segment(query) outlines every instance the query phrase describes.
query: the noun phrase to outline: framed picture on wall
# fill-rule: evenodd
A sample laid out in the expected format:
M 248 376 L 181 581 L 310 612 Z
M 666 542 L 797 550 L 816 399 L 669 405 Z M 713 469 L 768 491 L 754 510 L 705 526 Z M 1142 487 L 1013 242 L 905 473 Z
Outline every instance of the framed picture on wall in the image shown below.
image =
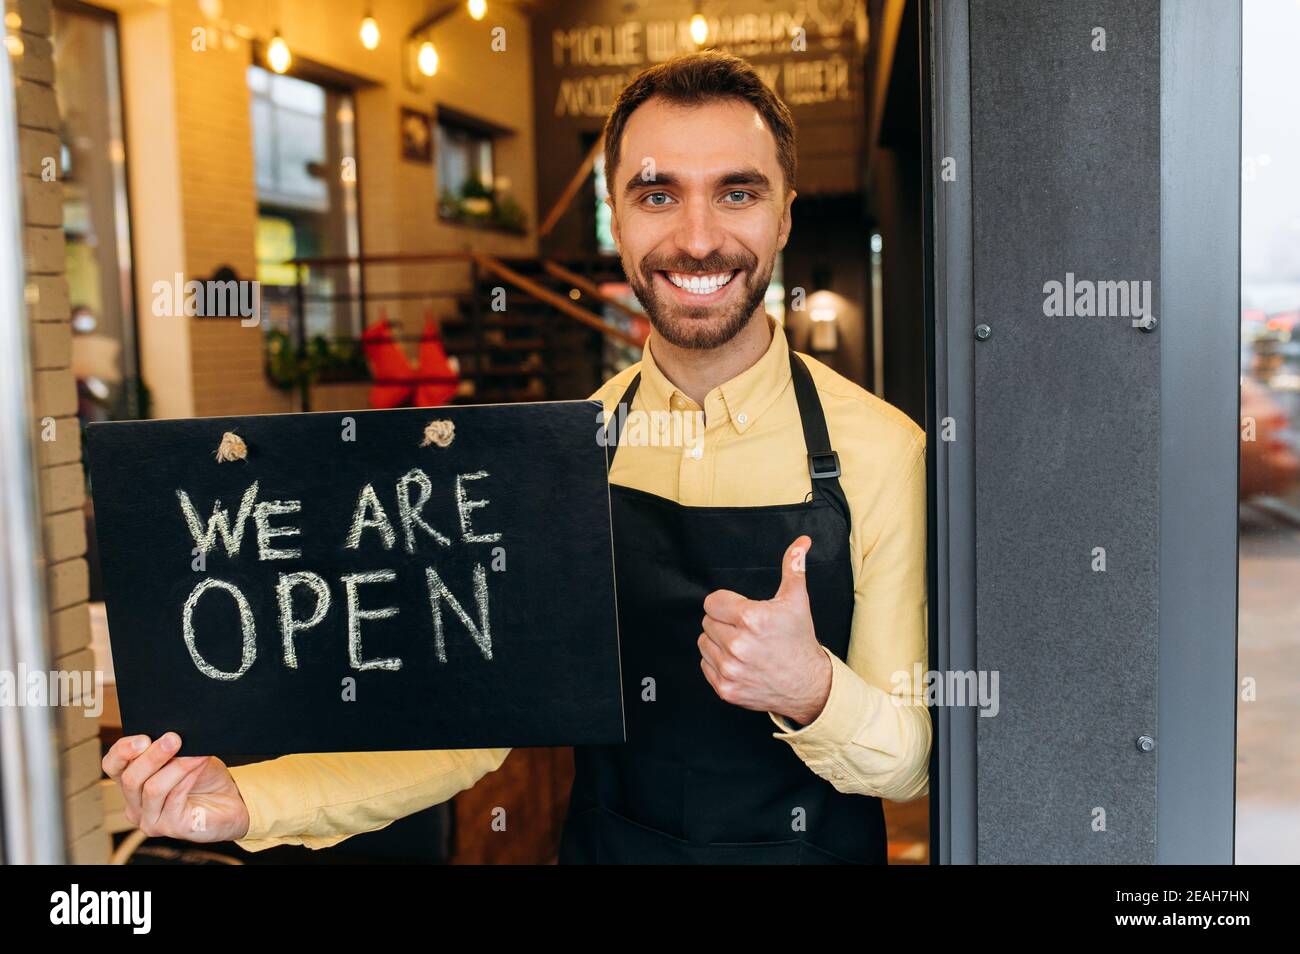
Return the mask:
M 402 158 L 407 161 L 432 164 L 432 120 L 429 114 L 405 107 L 400 107 L 400 131 Z

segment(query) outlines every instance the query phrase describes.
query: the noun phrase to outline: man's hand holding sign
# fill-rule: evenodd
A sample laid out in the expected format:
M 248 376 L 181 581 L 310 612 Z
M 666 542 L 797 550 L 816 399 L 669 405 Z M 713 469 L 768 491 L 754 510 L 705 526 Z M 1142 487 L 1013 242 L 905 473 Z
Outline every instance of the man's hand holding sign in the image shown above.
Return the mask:
M 783 556 L 781 586 L 770 600 L 752 600 L 730 590 L 715 590 L 704 601 L 705 615 L 699 641 L 702 671 L 719 697 L 725 701 L 749 709 L 776 713 L 801 724 L 811 723 L 823 709 L 830 689 L 832 665 L 816 637 L 806 584 L 805 561 L 812 540 L 804 534 L 794 541 Z
M 175 732 L 169 732 L 151 743 L 149 737 L 140 735 L 122 737 L 112 746 L 101 763 L 105 774 L 119 783 L 123 796 L 125 817 L 149 837 L 167 837 L 205 843 L 229 841 L 244 837 L 248 829 L 249 813 L 235 781 L 224 763 L 214 756 L 176 756 L 183 741 Z

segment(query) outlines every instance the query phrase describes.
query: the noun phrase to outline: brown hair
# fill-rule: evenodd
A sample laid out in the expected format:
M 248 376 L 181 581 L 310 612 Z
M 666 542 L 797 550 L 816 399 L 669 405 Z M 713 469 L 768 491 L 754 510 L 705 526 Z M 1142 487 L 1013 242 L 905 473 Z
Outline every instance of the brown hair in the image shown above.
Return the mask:
M 679 105 L 699 105 L 712 100 L 733 98 L 742 100 L 754 106 L 773 134 L 787 192 L 794 187 L 797 162 L 795 124 L 787 107 L 763 81 L 749 63 L 737 56 L 714 50 L 679 55 L 642 71 L 620 93 L 604 125 L 604 152 L 606 176 L 613 177 L 619 158 L 622 134 L 632 113 L 645 102 L 657 96 Z M 610 182 L 610 191 L 612 196 L 616 188 Z

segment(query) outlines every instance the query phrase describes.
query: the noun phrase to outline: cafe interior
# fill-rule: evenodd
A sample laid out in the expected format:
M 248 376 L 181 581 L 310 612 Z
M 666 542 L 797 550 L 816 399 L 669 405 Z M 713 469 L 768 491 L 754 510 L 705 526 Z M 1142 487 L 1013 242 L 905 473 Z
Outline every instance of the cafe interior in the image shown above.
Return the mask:
M 750 59 L 791 109 L 798 125 L 799 186 L 791 241 L 778 256 L 766 305 L 795 349 L 813 355 L 925 425 L 918 3 L 905 0 L 315 0 L 8 0 L 5 21 L 17 105 L 29 279 L 40 295 L 32 305 L 33 371 L 40 416 L 77 431 L 86 422 L 581 399 L 638 358 L 650 327 L 624 277 L 609 229 L 600 131 L 615 94 L 636 71 L 689 49 L 718 48 Z M 518 748 L 499 770 L 447 802 L 323 850 L 286 846 L 250 855 L 231 844 L 202 846 L 145 837 L 126 820 L 116 787 L 101 775 L 101 755 L 121 734 L 83 445 L 61 439 L 39 450 L 51 655 L 62 666 L 105 672 L 102 712 L 62 711 L 58 719 L 61 816 L 68 858 L 83 863 L 217 864 L 411 862 L 450 864 L 554 862 L 573 768 L 571 749 Z M 929 862 L 928 804 L 886 804 L 891 863 Z M 501 805 L 513 819 L 510 839 L 463 821 Z M 252 301 L 215 299 L 210 290 L 227 282 L 257 282 Z M 492 307 L 504 289 L 509 312 Z

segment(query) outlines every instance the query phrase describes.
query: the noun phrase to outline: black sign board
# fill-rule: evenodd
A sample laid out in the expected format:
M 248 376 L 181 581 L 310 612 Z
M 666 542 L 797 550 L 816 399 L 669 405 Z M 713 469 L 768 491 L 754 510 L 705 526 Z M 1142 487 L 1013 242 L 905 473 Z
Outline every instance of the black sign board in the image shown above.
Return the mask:
M 114 663 L 125 732 L 154 736 L 175 729 L 189 754 L 253 754 L 612 743 L 624 740 L 605 447 L 598 439 L 598 402 L 569 402 L 107 423 L 88 426 L 92 488 Z

